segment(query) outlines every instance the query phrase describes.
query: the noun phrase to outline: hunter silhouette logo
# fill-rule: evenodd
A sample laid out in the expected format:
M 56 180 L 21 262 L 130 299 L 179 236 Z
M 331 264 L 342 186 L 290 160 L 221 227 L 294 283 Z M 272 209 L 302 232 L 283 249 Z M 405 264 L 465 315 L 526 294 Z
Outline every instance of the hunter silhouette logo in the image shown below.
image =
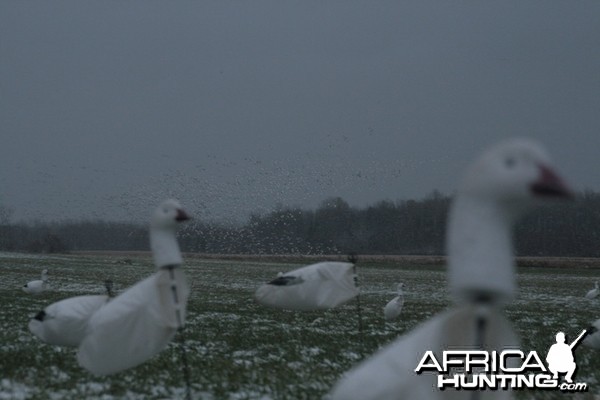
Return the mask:
M 573 354 L 576 347 L 587 334 L 593 333 L 596 329 L 592 327 L 582 331 L 579 335 L 571 344 L 567 344 L 564 332 L 558 332 L 555 336 L 556 343 L 551 346 L 546 357 L 547 367 L 536 351 L 523 352 L 517 349 L 505 349 L 501 351 L 471 350 L 473 349 L 443 351 L 440 357 L 430 350 L 425 353 L 414 371 L 418 374 L 425 372 L 437 372 L 437 387 L 441 390 L 449 389 L 468 390 L 513 390 L 528 389 L 559 390 L 565 392 L 580 392 L 589 390 L 586 382 L 573 382 L 573 376 L 577 367 Z M 561 382 L 560 374 L 565 374 L 565 382 Z
M 556 342 L 549 350 L 546 359 L 548 364 L 548 368 L 553 375 L 553 379 L 558 379 L 558 373 L 566 373 L 565 380 L 569 383 L 573 382 L 572 378 L 576 368 L 576 365 L 573 354 L 573 349 L 578 345 L 580 341 L 586 334 L 588 330 L 583 330 L 577 338 L 570 345 L 565 343 L 565 334 L 559 331 L 556 335 Z

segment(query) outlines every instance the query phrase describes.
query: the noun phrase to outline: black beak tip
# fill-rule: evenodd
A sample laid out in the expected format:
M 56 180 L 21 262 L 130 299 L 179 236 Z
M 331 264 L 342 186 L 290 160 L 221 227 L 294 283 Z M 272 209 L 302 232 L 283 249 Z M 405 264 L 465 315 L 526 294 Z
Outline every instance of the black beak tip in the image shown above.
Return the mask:
M 561 198 L 569 200 L 573 200 L 575 196 L 572 190 L 568 186 L 551 168 L 544 165 L 539 165 L 540 175 L 539 179 L 531 185 L 531 190 L 536 196 Z
M 192 219 L 191 218 L 184 210 L 178 208 L 177 213 L 175 220 L 178 222 L 182 222 L 188 220 Z

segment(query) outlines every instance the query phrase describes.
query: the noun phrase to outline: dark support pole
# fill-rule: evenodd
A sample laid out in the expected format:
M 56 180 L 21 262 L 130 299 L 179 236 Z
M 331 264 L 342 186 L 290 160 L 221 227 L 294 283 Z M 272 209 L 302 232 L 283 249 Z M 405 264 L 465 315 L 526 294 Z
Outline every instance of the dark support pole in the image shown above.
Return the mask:
M 485 340 L 485 332 L 487 325 L 487 320 L 485 316 L 479 315 L 476 319 L 476 348 L 484 350 Z
M 358 323 L 358 328 L 359 338 L 361 349 L 361 356 L 364 349 L 363 332 L 362 315 L 361 309 L 360 294 L 360 289 L 359 285 L 358 278 L 356 263 L 358 260 L 356 253 L 351 253 L 348 257 L 348 261 L 355 265 L 353 267 L 354 277 L 354 281 L 355 285 L 359 290 L 359 292 L 356 298 L 357 299 L 356 303 L 356 307 Z
M 488 322 L 487 317 L 489 304 L 481 303 L 476 305 L 475 318 L 475 344 L 476 348 L 481 350 L 485 350 L 485 335 L 487 327 Z M 474 390 L 471 396 L 471 400 L 480 400 L 480 390 Z
M 171 280 L 171 288 L 173 295 L 173 300 L 176 306 L 176 314 L 178 326 L 178 341 L 183 367 L 183 373 L 186 386 L 186 400 L 192 400 L 191 391 L 191 382 L 189 365 L 185 345 L 184 329 L 178 295 L 174 272 L 174 266 L 169 266 L 168 269 Z
M 356 301 L 357 308 L 358 328 L 360 342 L 362 347 L 364 345 L 363 340 L 363 332 L 362 315 L 361 311 L 360 292 L 357 296 L 357 303 Z
M 179 347 L 182 360 L 184 380 L 186 385 L 186 397 L 185 395 L 186 400 L 192 400 L 191 391 L 191 383 L 189 363 L 188 364 L 187 354 L 185 346 L 185 339 L 183 333 L 183 328 L 180 328 L 178 333 L 179 339 Z
M 107 279 L 106 281 L 105 279 L 105 287 L 107 292 L 107 296 L 110 298 L 114 297 L 114 294 L 112 290 L 113 288 L 113 282 L 111 279 Z

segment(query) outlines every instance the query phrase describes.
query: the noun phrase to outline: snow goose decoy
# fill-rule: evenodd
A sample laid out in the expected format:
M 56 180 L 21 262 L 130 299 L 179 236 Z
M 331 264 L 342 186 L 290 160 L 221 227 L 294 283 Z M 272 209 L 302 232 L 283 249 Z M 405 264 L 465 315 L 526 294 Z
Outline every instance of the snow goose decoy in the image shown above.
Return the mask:
M 598 281 L 596 281 L 595 284 L 595 288 L 587 292 L 585 296 L 588 299 L 593 299 L 597 297 L 600 293 L 600 290 Z
M 518 346 L 518 340 L 508 321 L 501 313 L 501 306 L 513 298 L 516 290 L 511 230 L 514 221 L 539 198 L 554 197 L 570 197 L 571 193 L 553 171 L 549 158 L 541 146 L 528 140 L 514 139 L 494 146 L 482 154 L 468 170 L 451 205 L 447 230 L 448 284 L 456 306 L 435 316 L 380 350 L 348 373 L 336 384 L 331 393 L 331 400 L 372 399 L 405 399 L 472 398 L 472 391 L 438 390 L 437 385 L 437 372 L 416 374 L 415 370 L 427 350 L 439 355 L 446 349 L 473 349 L 498 350 Z M 485 391 L 486 398 L 511 398 L 511 391 Z
M 259 303 L 271 307 L 301 311 L 318 310 L 324 310 L 332 308 L 347 302 L 358 295 L 359 291 L 355 281 L 354 264 L 345 262 L 321 262 L 313 264 L 282 274 L 278 274 L 277 278 L 258 288 L 255 294 L 255 298 Z
M 184 324 L 189 288 L 183 271 L 180 267 L 183 261 L 176 237 L 176 230 L 179 223 L 189 218 L 176 200 L 167 200 L 158 207 L 152 217 L 150 227 L 150 244 L 157 272 L 121 293 L 94 314 L 88 324 L 88 333 L 79 347 L 77 358 L 80 365 L 95 375 L 104 375 L 113 374 L 136 366 L 162 351 L 173 338 L 179 328 Z
M 105 285 L 107 291 L 107 295 L 95 295 L 77 296 L 59 301 L 50 305 L 36 315 L 28 324 L 29 330 L 37 337 L 44 342 L 54 345 L 75 347 L 79 346 L 86 334 L 88 319 L 98 310 L 107 303 L 112 296 L 111 292 L 112 288 L 112 281 L 106 280 Z
M 390 321 L 398 318 L 401 312 L 404 302 L 403 283 L 399 283 L 397 287 L 397 296 L 388 302 L 384 308 L 384 316 L 387 321 Z
M 44 269 L 41 274 L 41 280 L 34 280 L 29 282 L 22 287 L 23 291 L 29 294 L 37 295 L 42 293 L 48 289 L 48 270 Z

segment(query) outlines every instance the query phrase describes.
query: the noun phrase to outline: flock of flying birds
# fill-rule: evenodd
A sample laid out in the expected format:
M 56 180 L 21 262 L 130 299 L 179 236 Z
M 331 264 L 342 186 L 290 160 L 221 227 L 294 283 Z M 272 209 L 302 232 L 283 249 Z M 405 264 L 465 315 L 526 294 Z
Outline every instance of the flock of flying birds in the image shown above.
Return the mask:
M 447 227 L 448 285 L 454 305 L 447 310 L 429 319 L 383 348 L 342 376 L 329 393 L 330 399 L 436 399 L 448 393 L 437 391 L 434 374 L 415 374 L 414 369 L 425 351 L 441 352 L 449 348 L 481 348 L 489 351 L 518 346 L 518 338 L 503 312 L 504 306 L 513 300 L 517 292 L 512 240 L 512 226 L 517 219 L 540 202 L 553 198 L 569 198 L 574 195 L 555 171 L 550 159 L 541 144 L 525 139 L 512 139 L 492 147 L 483 153 L 465 173 L 450 209 Z M 77 363 L 95 375 L 109 375 L 137 366 L 163 350 L 185 322 L 187 300 L 191 292 L 181 266 L 183 261 L 176 237 L 177 225 L 190 218 L 176 200 L 166 200 L 155 210 L 150 223 L 150 241 L 156 272 L 113 298 L 109 281 L 106 295 L 80 296 L 65 299 L 50 305 L 36 315 L 29 323 L 29 330 L 44 342 L 55 345 L 77 347 Z M 359 293 L 354 262 L 321 262 L 282 274 L 257 289 L 255 299 L 263 305 L 300 311 L 329 309 L 349 301 Z M 383 308 L 386 320 L 398 319 L 404 302 L 403 286 L 400 282 L 397 296 Z M 600 319 L 588 327 L 583 344 L 600 349 Z M 40 279 L 23 286 L 25 292 L 35 294 L 48 290 L 48 275 L 45 269 Z M 511 398 L 510 391 L 488 391 L 481 394 L 493 398 Z M 594 289 L 585 294 L 587 298 L 596 298 L 600 292 L 597 281 Z M 470 391 L 456 391 L 456 398 L 471 398 Z

